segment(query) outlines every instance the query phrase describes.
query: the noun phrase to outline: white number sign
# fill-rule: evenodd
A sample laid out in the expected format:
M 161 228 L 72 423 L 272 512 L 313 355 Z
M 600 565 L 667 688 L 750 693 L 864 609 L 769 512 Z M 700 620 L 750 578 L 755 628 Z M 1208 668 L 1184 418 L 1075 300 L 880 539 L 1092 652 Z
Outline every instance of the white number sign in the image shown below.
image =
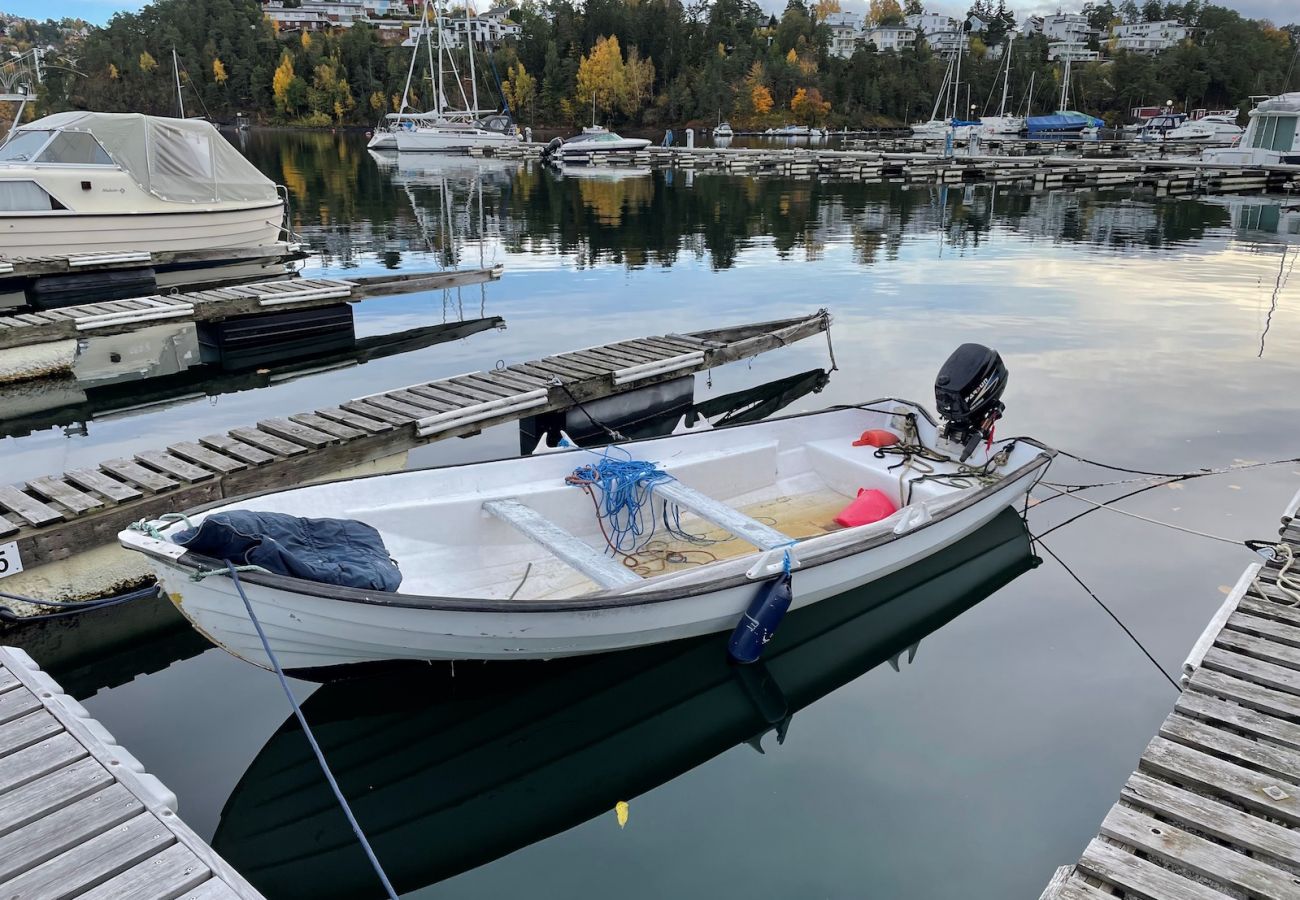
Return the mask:
M 0 579 L 23 571 L 23 566 L 16 541 L 0 544 Z

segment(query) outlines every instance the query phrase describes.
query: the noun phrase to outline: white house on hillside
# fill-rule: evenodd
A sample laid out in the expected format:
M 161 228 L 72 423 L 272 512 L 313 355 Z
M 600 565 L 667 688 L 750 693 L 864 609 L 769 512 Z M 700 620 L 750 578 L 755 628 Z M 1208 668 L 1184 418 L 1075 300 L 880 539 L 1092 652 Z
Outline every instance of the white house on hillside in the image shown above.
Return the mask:
M 1174 20 L 1136 23 L 1114 26 L 1111 31 L 1111 37 L 1114 42 L 1114 49 L 1151 53 L 1157 53 L 1178 45 L 1190 36 L 1192 29 Z
M 830 33 L 828 51 L 831 55 L 843 58 L 852 56 L 859 38 L 862 25 L 861 17 L 852 13 L 833 13 L 828 15 L 825 21 Z
M 1101 55 L 1098 51 L 1088 49 L 1086 43 L 1074 41 L 1049 42 L 1047 55 L 1048 61 L 1062 61 L 1069 60 L 1074 62 L 1093 61 L 1100 59 Z
M 870 28 L 863 32 L 863 41 L 874 45 L 878 51 L 900 51 L 914 45 L 918 33 L 916 29 L 907 26 L 889 25 Z
M 1057 14 L 1043 16 L 1041 32 L 1051 42 L 1071 42 L 1086 43 L 1090 37 L 1096 33 L 1091 27 L 1087 18 L 1080 14 Z

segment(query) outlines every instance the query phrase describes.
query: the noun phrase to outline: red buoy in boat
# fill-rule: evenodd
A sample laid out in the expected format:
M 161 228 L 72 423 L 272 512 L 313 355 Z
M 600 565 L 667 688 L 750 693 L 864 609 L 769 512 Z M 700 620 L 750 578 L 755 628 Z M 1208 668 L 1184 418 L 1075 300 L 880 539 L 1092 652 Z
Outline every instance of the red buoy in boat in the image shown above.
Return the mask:
M 853 442 L 852 446 L 863 446 L 882 447 L 894 445 L 899 442 L 899 436 L 892 432 L 882 429 L 871 429 L 863 432 L 859 439 Z
M 897 508 L 887 495 L 876 489 L 860 489 L 856 498 L 835 517 L 835 522 L 844 527 L 854 527 L 872 523 L 886 518 L 896 512 Z

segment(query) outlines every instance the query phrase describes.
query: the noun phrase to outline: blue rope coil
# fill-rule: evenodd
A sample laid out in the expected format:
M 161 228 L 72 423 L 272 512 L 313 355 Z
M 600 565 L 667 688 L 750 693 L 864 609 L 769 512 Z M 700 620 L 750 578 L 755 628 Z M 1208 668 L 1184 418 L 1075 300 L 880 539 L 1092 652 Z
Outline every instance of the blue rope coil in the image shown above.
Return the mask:
M 597 514 L 602 521 L 610 549 L 619 554 L 632 555 L 648 543 L 661 526 L 672 537 L 695 543 L 706 542 L 702 537 L 682 530 L 679 511 L 678 505 L 663 501 L 658 517 L 655 511 L 655 487 L 676 479 L 652 462 L 610 456 L 607 449 L 595 463 L 577 467 L 565 480 L 569 484 L 590 489 L 597 500 Z

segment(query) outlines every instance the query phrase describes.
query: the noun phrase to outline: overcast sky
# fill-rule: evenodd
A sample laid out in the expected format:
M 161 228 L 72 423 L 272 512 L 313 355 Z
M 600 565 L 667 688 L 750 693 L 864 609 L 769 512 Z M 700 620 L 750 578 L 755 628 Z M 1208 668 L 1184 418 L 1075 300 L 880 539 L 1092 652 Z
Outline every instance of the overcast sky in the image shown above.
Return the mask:
M 32 18 L 79 17 L 97 24 L 102 24 L 117 10 L 137 10 L 144 3 L 134 0 L 0 0 L 0 8 L 7 12 Z M 1294 0 L 1235 0 L 1219 4 L 1237 8 L 1244 16 L 1251 18 L 1267 18 L 1280 25 L 1300 20 L 1300 5 Z M 1082 0 L 1074 4 L 1045 3 L 1028 0 L 1022 3 L 1007 2 L 1020 21 L 1025 15 L 1076 10 L 1082 6 Z M 970 3 L 932 0 L 926 3 L 927 9 L 957 15 L 965 12 Z M 866 12 L 867 0 L 841 0 L 844 10 Z M 758 0 L 765 10 L 778 11 L 785 7 L 785 0 Z

